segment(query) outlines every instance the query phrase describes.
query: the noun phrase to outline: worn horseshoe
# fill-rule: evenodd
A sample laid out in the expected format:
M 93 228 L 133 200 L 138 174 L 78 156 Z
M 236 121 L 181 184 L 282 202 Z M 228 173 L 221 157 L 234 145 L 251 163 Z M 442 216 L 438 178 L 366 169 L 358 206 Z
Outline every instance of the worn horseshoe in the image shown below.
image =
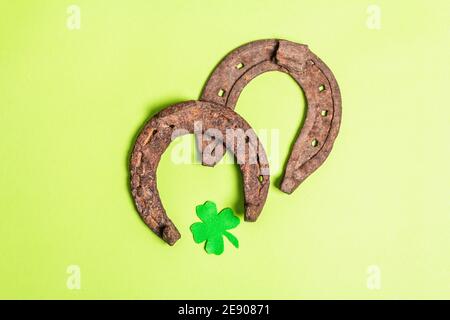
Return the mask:
M 231 109 L 208 102 L 194 101 L 189 101 L 170 106 L 154 116 L 149 120 L 141 131 L 136 140 L 130 161 L 131 181 L 131 191 L 139 214 L 148 227 L 168 244 L 173 245 L 180 237 L 180 233 L 167 215 L 161 202 L 157 188 L 156 175 L 157 167 L 162 155 L 169 145 L 173 138 L 189 133 L 208 134 L 208 130 L 219 130 L 224 142 L 231 129 L 240 129 L 249 134 L 251 138 L 242 140 L 243 146 L 236 143 L 226 145 L 235 156 L 241 152 L 244 160 L 239 166 L 243 177 L 245 205 L 245 221 L 255 221 L 261 212 L 267 196 L 269 185 L 269 174 L 267 158 L 261 143 L 247 122 Z M 256 152 L 255 161 L 250 161 L 251 150 Z M 197 131 L 195 127 L 199 121 L 202 126 L 202 131 Z
M 255 77 L 265 72 L 272 71 L 279 71 L 289 74 L 304 91 L 307 102 L 307 115 L 303 126 L 290 154 L 285 170 L 281 186 L 281 190 L 286 193 L 291 193 L 313 172 L 324 162 L 331 150 L 339 130 L 341 118 L 341 96 L 337 82 L 331 71 L 306 45 L 294 43 L 286 40 L 271 39 L 251 42 L 236 49 L 227 55 L 219 64 L 208 79 L 201 96 L 200 100 L 212 102 L 218 105 L 234 109 L 240 94 L 244 87 Z M 213 153 L 213 160 L 201 159 L 204 165 L 214 165 L 223 157 L 223 153 L 217 150 Z M 203 148 L 205 144 L 201 145 L 197 137 L 198 146 Z

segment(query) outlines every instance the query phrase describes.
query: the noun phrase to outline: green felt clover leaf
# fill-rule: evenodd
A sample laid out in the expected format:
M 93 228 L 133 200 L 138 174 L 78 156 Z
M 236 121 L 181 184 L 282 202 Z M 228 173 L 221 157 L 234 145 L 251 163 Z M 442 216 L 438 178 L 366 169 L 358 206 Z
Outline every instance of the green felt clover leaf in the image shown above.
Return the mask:
M 196 207 L 196 215 L 203 221 L 192 224 L 190 228 L 196 243 L 201 243 L 206 241 L 205 247 L 206 253 L 219 255 L 223 253 L 224 249 L 224 246 L 223 235 L 237 248 L 240 246 L 237 238 L 226 230 L 232 229 L 238 226 L 240 222 L 240 220 L 233 212 L 231 208 L 226 208 L 219 212 L 218 214 L 216 205 L 214 202 L 208 201 Z

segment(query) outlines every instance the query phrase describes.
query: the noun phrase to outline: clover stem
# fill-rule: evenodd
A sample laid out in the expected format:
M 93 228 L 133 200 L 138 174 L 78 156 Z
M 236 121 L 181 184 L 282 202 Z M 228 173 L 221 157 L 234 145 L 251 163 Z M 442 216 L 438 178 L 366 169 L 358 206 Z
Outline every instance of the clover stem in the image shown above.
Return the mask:
M 227 231 L 224 231 L 223 234 L 236 248 L 239 248 L 239 242 L 237 238 L 232 234 Z

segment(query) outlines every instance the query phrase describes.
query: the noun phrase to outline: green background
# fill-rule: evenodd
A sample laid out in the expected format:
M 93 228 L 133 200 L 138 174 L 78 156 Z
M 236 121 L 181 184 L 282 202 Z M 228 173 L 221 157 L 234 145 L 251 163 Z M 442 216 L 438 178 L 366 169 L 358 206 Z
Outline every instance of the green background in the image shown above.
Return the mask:
M 366 26 L 368 1 L 115 1 L 74 1 L 81 9 L 81 30 L 69 30 L 66 26 L 68 1 L 0 1 L 0 298 L 288 298 L 450 298 L 449 131 L 450 110 L 448 105 L 450 10 L 449 1 L 376 1 L 381 9 L 381 30 L 371 30 Z M 193 240 L 188 226 L 197 221 L 195 206 L 207 200 L 216 201 L 218 208 L 231 207 L 242 217 L 242 198 L 239 171 L 235 165 L 220 165 L 213 169 L 196 164 L 177 165 L 170 161 L 171 146 L 158 168 L 160 194 L 168 213 L 182 233 L 182 240 L 170 248 L 146 227 L 135 210 L 128 186 L 128 154 L 138 130 L 151 115 L 171 103 L 197 98 L 209 73 L 225 54 L 237 46 L 252 40 L 276 37 L 307 44 L 333 70 L 342 91 L 343 121 L 334 149 L 325 164 L 290 195 L 283 194 L 276 186 L 283 166 L 274 171 L 268 201 L 257 223 L 242 223 L 232 232 L 241 240 L 239 250 L 227 242 L 223 256 L 209 256 Z M 237 110 L 255 129 L 280 129 L 280 161 L 284 161 L 306 107 L 299 88 L 286 74 L 266 73 L 250 83 L 237 103 Z M 81 266 L 81 290 L 69 290 L 66 286 L 68 265 Z M 368 268 L 373 264 L 381 270 L 381 289 L 367 289 Z

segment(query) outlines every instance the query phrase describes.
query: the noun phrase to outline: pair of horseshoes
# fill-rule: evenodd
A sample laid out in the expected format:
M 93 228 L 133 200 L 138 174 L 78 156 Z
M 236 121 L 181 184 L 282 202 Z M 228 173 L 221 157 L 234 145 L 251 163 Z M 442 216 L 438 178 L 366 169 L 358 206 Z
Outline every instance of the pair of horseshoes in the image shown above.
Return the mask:
M 189 101 L 173 105 L 158 113 L 149 120 L 138 136 L 130 159 L 131 183 L 131 191 L 139 214 L 150 229 L 171 246 L 180 238 L 180 233 L 165 212 L 158 193 L 156 181 L 156 170 L 161 156 L 170 144 L 172 135 L 175 130 L 182 130 L 186 133 L 196 133 L 199 148 L 204 149 L 206 144 L 201 138 L 201 134 L 195 132 L 194 122 L 201 121 L 203 125 L 203 132 L 211 128 L 218 129 L 224 138 L 229 128 L 252 132 L 250 125 L 234 111 L 239 96 L 245 86 L 258 75 L 270 71 L 279 71 L 289 74 L 304 91 L 307 102 L 307 113 L 305 121 L 291 152 L 284 173 L 280 189 L 286 193 L 291 193 L 326 160 L 331 150 L 339 130 L 341 118 L 341 98 L 338 85 L 331 71 L 307 46 L 284 40 L 272 39 L 251 42 L 236 49 L 227 55 L 215 69 L 207 81 L 199 101 Z M 246 158 L 249 149 L 257 150 L 258 155 L 256 163 L 239 164 L 244 181 L 245 221 L 255 221 L 261 212 L 267 197 L 269 186 L 269 180 L 267 157 L 258 137 L 245 141 Z M 201 152 L 203 165 L 214 166 L 222 157 L 224 153 L 223 148 L 218 148 L 218 144 L 224 144 L 224 140 L 214 140 L 211 153 Z M 236 155 L 236 147 L 225 146 Z

